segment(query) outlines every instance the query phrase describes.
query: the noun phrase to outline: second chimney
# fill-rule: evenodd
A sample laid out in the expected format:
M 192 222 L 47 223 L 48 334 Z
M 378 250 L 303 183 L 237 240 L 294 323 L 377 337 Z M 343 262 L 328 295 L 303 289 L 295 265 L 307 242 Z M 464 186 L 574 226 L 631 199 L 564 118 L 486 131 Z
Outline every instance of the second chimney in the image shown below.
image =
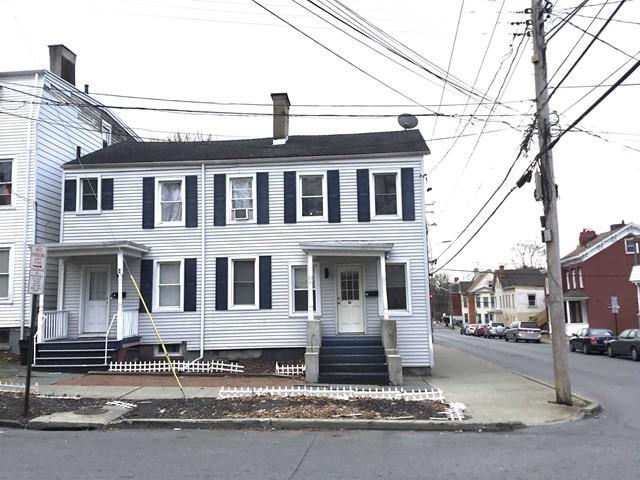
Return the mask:
M 282 145 L 286 143 L 288 138 L 289 122 L 289 112 L 290 102 L 287 93 L 272 93 L 271 96 L 273 103 L 273 145 Z
M 65 46 L 61 44 L 56 45 L 49 45 L 50 67 L 50 71 L 61 78 L 74 85 L 75 85 L 75 74 L 76 54 L 74 53 Z
M 581 233 L 580 231 L 579 238 L 579 245 L 585 248 L 587 244 L 594 239 L 597 235 L 595 231 L 587 229 L 583 229 Z

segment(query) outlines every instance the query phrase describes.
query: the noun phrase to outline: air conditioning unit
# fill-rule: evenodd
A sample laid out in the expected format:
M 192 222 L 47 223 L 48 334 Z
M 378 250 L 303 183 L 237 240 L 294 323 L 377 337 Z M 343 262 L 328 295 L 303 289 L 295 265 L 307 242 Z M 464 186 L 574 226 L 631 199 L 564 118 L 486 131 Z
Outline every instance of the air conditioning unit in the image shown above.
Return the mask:
M 250 209 L 234 209 L 233 212 L 234 220 L 249 220 L 250 218 L 249 213 L 250 215 Z

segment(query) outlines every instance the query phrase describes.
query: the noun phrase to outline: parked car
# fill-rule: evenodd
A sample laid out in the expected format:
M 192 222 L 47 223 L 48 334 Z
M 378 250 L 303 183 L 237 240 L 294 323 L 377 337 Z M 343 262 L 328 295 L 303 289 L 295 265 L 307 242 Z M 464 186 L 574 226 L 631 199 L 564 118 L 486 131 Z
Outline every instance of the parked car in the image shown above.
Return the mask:
M 489 338 L 495 338 L 493 337 L 501 338 L 504 336 L 505 330 L 505 325 L 501 322 L 490 322 L 485 329 L 484 337 Z
M 460 328 L 460 334 L 462 335 L 466 335 L 466 330 L 469 324 L 470 323 L 464 322 L 463 322 Z
M 511 324 L 508 329 L 505 330 L 504 337 L 505 341 L 513 340 L 517 343 L 520 341 L 540 343 L 541 335 L 541 331 L 539 327 L 535 322 L 523 321 L 516 321 Z
M 465 335 L 473 335 L 475 331 L 476 327 L 476 325 L 474 324 L 467 324 L 466 328 L 465 329 Z
M 479 337 L 481 337 L 485 335 L 486 327 L 485 325 L 479 324 L 475 329 L 473 335 Z
M 599 328 L 583 328 L 571 337 L 569 344 L 570 351 L 573 352 L 579 351 L 585 354 L 589 354 L 595 352 L 604 353 L 607 349 L 607 342 L 613 339 L 614 335 L 611 330 Z
M 640 361 L 640 329 L 626 329 L 616 338 L 606 341 L 607 351 L 608 356 L 612 358 L 618 356 L 630 356 L 633 361 Z

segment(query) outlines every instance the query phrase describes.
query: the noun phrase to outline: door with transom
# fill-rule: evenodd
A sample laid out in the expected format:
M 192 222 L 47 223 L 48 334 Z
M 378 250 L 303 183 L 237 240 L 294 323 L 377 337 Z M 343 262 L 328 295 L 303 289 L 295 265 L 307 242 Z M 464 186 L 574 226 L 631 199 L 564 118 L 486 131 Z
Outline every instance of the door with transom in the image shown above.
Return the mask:
M 82 300 L 82 316 L 81 320 L 82 324 L 81 333 L 89 335 L 100 333 L 105 333 L 108 325 L 110 268 L 108 266 L 92 266 L 84 268 Z
M 337 326 L 338 334 L 365 334 L 363 291 L 362 287 L 363 279 L 363 270 L 361 265 L 341 265 L 337 267 Z

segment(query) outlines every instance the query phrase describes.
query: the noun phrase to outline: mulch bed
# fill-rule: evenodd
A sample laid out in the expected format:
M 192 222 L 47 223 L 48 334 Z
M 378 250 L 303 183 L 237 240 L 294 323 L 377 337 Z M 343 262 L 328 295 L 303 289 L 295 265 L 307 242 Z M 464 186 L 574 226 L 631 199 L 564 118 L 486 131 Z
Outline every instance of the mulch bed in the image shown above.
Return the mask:
M 218 400 L 205 398 L 198 398 L 183 400 L 156 400 L 135 402 L 138 407 L 126 415 L 127 418 L 157 418 L 172 419 L 181 418 L 208 419 L 231 418 L 325 418 L 378 419 L 429 419 L 445 409 L 445 404 L 433 401 L 415 401 L 371 399 L 361 398 L 346 400 L 312 397 L 286 397 L 260 396 L 256 397 Z
M 98 407 L 104 405 L 106 400 L 81 398 L 82 399 L 68 398 L 56 398 L 31 396 L 30 401 L 29 418 L 34 418 L 38 416 L 45 415 L 56 412 L 66 412 Z M 8 393 L 1 392 L 0 395 L 0 420 L 6 420 L 23 421 L 24 396 L 20 394 Z

